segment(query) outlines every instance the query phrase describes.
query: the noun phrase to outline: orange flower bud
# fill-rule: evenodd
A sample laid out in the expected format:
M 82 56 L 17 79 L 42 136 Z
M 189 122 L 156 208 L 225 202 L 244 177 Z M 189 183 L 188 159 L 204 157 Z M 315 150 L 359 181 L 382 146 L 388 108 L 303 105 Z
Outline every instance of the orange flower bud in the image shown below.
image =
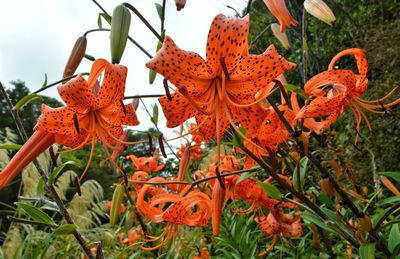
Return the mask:
M 304 3 L 304 7 L 307 12 L 318 19 L 330 25 L 334 22 L 336 18 L 335 17 L 333 13 L 329 7 L 324 1 L 320 0 L 305 0 Z
M 285 49 L 289 49 L 290 47 L 289 43 L 288 38 L 285 32 L 281 32 L 280 27 L 280 25 L 276 23 L 272 23 L 274 24 L 271 24 L 271 29 L 274 35 L 279 41 L 283 46 Z
M 87 40 L 85 36 L 80 36 L 77 40 L 74 45 L 67 62 L 63 73 L 63 78 L 73 75 L 77 68 L 81 62 L 85 54 L 87 44 Z
M 213 209 L 212 222 L 213 235 L 217 236 L 219 232 L 220 226 L 220 220 L 222 213 L 224 203 L 225 199 L 225 189 L 223 189 L 219 182 L 220 181 L 215 181 L 213 188 L 212 197 L 212 205 Z

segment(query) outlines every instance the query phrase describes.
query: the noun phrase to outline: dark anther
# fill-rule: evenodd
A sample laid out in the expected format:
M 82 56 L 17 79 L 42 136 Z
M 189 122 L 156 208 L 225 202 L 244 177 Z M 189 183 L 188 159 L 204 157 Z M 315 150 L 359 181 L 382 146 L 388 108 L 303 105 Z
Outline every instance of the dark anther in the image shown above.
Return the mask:
M 78 177 L 75 177 L 74 181 L 75 187 L 79 196 L 80 196 L 82 195 L 80 185 L 80 181 Z
M 125 186 L 128 186 L 128 178 L 126 173 L 121 167 L 121 173 L 123 177 Z
M 162 154 L 164 158 L 167 158 L 167 155 L 165 151 L 163 140 L 163 134 L 160 134 L 158 138 L 159 146 Z
M 222 66 L 224 73 L 227 79 L 230 80 L 230 78 L 226 64 L 224 60 L 224 57 L 220 57 L 221 66 Z
M 120 100 L 120 103 L 122 107 L 125 117 L 127 114 L 126 108 L 123 102 L 123 100 Z
M 78 119 L 76 114 L 73 114 L 73 120 L 75 128 L 77 133 L 80 134 L 80 129 Z
M 152 137 L 150 133 L 147 133 L 148 137 L 148 140 L 150 153 L 153 153 L 154 149 L 153 148 Z
M 394 114 L 389 110 L 388 110 L 384 104 L 380 101 L 379 102 L 379 103 L 381 106 L 385 113 L 385 115 L 389 115 L 390 116 Z
M 225 190 L 226 188 L 223 180 L 219 171 L 219 166 L 217 166 L 216 169 L 216 175 L 220 185 L 222 188 L 223 189 Z
M 274 79 L 273 82 L 277 84 L 281 93 L 285 100 L 286 104 L 289 104 L 289 100 L 287 92 L 282 83 L 282 82 L 276 79 Z
M 169 91 L 168 81 L 165 77 L 163 80 L 163 83 L 166 95 L 169 101 L 173 100 L 172 99 L 172 97 Z

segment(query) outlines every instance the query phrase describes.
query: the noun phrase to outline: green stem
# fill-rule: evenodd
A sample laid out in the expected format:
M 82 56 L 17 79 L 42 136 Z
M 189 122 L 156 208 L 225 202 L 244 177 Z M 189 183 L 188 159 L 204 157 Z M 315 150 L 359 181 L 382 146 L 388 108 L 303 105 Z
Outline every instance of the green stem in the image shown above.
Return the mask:
M 163 42 L 163 38 L 162 37 L 151 25 L 143 16 L 136 8 L 129 3 L 124 2 L 123 5 L 132 11 L 150 30 L 158 39 L 161 42 Z

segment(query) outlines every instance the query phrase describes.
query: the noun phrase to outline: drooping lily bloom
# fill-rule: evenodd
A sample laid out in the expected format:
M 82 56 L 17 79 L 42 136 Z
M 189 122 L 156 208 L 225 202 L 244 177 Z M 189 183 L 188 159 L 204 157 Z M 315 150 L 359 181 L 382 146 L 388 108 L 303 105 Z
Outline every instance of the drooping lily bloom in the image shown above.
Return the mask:
M 160 192 L 153 195 L 148 191 L 153 187 L 147 184 L 146 183 L 139 192 L 137 200 L 137 207 L 145 216 L 155 223 L 164 222 L 168 223 L 161 235 L 157 237 L 153 237 L 149 236 L 145 241 L 153 242 L 163 239 L 160 243 L 154 247 L 149 248 L 145 247 L 140 248 L 144 250 L 155 250 L 169 242 L 170 239 L 176 237 L 180 237 L 180 226 L 183 225 L 194 227 L 207 225 L 212 212 L 211 201 L 207 195 L 198 191 L 193 191 L 189 193 L 184 197 L 178 194 L 164 193 Z M 165 179 L 158 177 L 150 179 L 150 182 L 154 182 L 165 183 Z
M 283 33 L 286 29 L 286 27 L 291 25 L 296 26 L 297 24 L 296 20 L 292 17 L 285 3 L 285 0 L 264 0 L 264 2 L 274 17 L 278 20 L 280 24 L 280 29 Z
M 394 101 L 387 104 L 381 103 L 395 92 L 396 88 L 384 97 L 373 101 L 367 101 L 360 98 L 365 91 L 368 83 L 367 75 L 368 65 L 365 53 L 361 49 L 353 48 L 342 51 L 332 59 L 327 70 L 311 78 L 304 87 L 305 91 L 312 101 L 303 107 L 296 117 L 297 119 L 304 118 L 321 118 L 320 124 L 320 128 L 325 128 L 332 124 L 344 111 L 349 106 L 356 120 L 356 129 L 359 131 L 361 120 L 365 120 L 370 130 L 371 126 L 367 118 L 362 109 L 381 114 L 385 113 L 387 108 L 399 103 L 400 99 Z M 359 73 L 355 73 L 351 70 L 339 69 L 334 68 L 336 62 L 342 57 L 347 55 L 354 55 Z
M 249 55 L 248 48 L 249 15 L 241 19 L 234 18 L 230 19 L 221 14 L 215 17 L 211 25 L 208 36 L 205 60 L 196 53 L 182 50 L 177 47 L 170 37 L 166 36 L 161 49 L 154 58 L 149 61 L 145 66 L 156 71 L 164 76 L 176 86 L 176 90 L 172 95 L 171 101 L 166 97 L 160 97 L 159 101 L 167 120 L 167 126 L 171 128 L 179 126 L 191 117 L 195 116 L 199 130 L 206 139 L 215 138 L 219 139 L 230 124 L 236 127 L 237 123 L 247 129 L 254 128 L 262 121 L 262 112 L 259 106 L 255 105 L 258 101 L 253 96 L 280 75 L 293 68 L 295 64 L 289 62 L 279 55 L 272 44 L 262 55 Z M 261 100 L 266 96 L 260 96 Z
M 261 231 L 267 236 L 269 236 L 281 233 L 285 237 L 300 237 L 303 235 L 303 231 L 301 223 L 301 219 L 299 215 L 294 216 L 288 213 L 285 213 L 281 207 L 275 206 L 270 212 L 267 216 L 256 217 L 255 220 L 259 225 Z
M 105 146 L 106 152 L 110 158 L 108 148 L 114 149 L 117 143 L 127 143 L 119 139 L 123 132 L 123 125 L 128 125 L 133 126 L 139 123 L 135 113 L 134 108 L 131 104 L 125 105 L 122 101 L 124 96 L 125 84 L 125 80 L 127 73 L 127 67 L 116 64 L 111 64 L 107 61 L 103 59 L 97 59 L 92 66 L 91 72 L 87 80 L 80 75 L 77 77 L 58 87 L 58 91 L 66 106 L 57 108 L 52 108 L 46 105 L 42 105 L 42 112 L 35 127 L 35 132 L 21 149 L 16 154 L 0 175 L 0 189 L 5 187 L 10 181 L 18 175 L 21 170 L 39 154 L 55 143 L 71 148 L 69 151 L 80 149 L 88 144 L 92 145 L 90 156 L 82 177 L 87 170 L 91 161 L 94 149 L 95 142 L 98 141 Z M 97 80 L 104 70 L 104 77 L 101 87 Z
M 157 172 L 164 168 L 164 164 L 158 164 L 159 158 L 154 156 L 152 157 L 139 157 L 139 158 L 132 154 L 133 155 L 128 155 L 127 158 L 132 160 L 136 170 L 140 171 L 151 172 Z

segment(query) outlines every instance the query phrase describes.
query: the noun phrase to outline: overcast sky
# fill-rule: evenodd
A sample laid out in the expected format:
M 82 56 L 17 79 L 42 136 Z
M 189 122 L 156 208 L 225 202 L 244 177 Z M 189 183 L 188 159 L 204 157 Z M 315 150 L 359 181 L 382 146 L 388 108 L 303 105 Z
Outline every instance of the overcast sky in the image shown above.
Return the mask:
M 76 39 L 86 31 L 97 27 L 97 19 L 100 9 L 90 0 L 18 0 L 8 1 L 0 0 L 1 19 L 0 28 L 0 81 L 8 87 L 10 81 L 19 79 L 26 82 L 27 86 L 33 91 L 41 87 L 46 72 L 49 83 L 61 79 L 65 64 Z M 225 6 L 228 4 L 240 11 L 246 7 L 247 0 L 188 0 L 185 8 L 177 12 L 174 0 L 167 0 L 165 29 L 167 34 L 171 37 L 181 49 L 195 51 L 205 58 L 205 52 L 208 30 L 213 18 L 218 14 L 233 15 L 234 11 Z M 145 65 L 149 58 L 133 45 L 128 43 L 121 64 L 128 66 L 128 75 L 125 95 L 163 93 L 162 78 L 159 74 L 156 81 L 152 86 L 148 82 L 148 70 Z M 157 40 L 132 12 L 130 35 L 154 56 Z M 87 53 L 97 58 L 106 58 L 110 61 L 108 32 L 96 32 L 88 35 L 88 42 Z M 159 32 L 160 28 L 160 22 L 154 3 L 162 3 L 162 0 L 137 0 L 128 2 L 137 8 Z M 138 116 L 141 123 L 138 129 L 145 130 L 151 125 L 148 118 L 140 105 Z M 123 2 L 114 0 L 97 0 L 111 15 L 115 6 Z M 90 72 L 91 62 L 85 59 L 78 68 L 77 72 Z M 41 93 L 54 97 L 59 98 L 55 87 Z M 165 125 L 165 120 L 161 118 L 160 124 Z M 146 101 L 155 104 L 156 99 Z M 108 23 L 104 22 L 102 26 L 106 27 Z

